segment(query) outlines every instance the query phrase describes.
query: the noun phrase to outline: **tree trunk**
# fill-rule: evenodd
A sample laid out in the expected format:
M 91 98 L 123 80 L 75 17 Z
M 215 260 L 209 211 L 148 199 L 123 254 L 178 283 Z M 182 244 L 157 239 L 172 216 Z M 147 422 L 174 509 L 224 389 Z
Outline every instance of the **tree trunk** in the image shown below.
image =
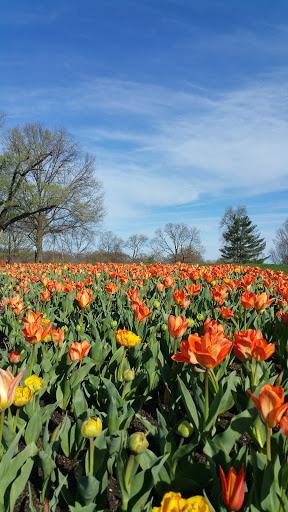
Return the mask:
M 36 249 L 37 253 L 36 260 L 37 264 L 42 262 L 43 250 L 43 220 L 42 213 L 39 213 L 38 216 L 37 228 L 36 239 Z

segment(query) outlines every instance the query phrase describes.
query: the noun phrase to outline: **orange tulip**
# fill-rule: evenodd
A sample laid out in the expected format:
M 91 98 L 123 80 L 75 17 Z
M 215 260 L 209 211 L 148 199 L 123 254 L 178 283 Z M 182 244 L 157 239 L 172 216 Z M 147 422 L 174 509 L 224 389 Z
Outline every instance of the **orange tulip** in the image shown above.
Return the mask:
M 78 302 L 80 307 L 83 308 L 87 307 L 95 298 L 91 298 L 91 291 L 89 290 L 79 290 L 76 297 L 75 295 L 74 297 Z
M 158 293 L 161 293 L 165 288 L 164 284 L 160 283 L 157 283 L 157 289 Z
M 287 326 L 288 324 L 288 310 L 285 311 L 285 312 L 281 314 L 281 319 Z
M 222 324 L 218 324 L 216 321 L 216 320 L 211 321 L 210 318 L 207 318 L 204 323 L 204 334 L 208 332 L 212 332 L 215 336 L 218 333 L 223 333 L 224 335 L 224 327 Z
M 282 431 L 286 437 L 287 439 L 288 437 L 288 417 L 286 414 L 284 417 L 283 415 L 280 421 L 280 427 Z
M 91 345 L 86 340 L 82 340 L 84 341 L 72 343 L 69 347 L 68 353 L 68 357 L 70 361 L 74 361 L 78 360 L 82 361 L 83 357 L 84 357 L 88 354 L 91 347 Z
M 183 289 L 182 290 L 176 289 L 174 293 L 172 291 L 173 298 L 176 305 L 180 305 L 186 298 L 185 293 Z
M 265 293 L 259 294 L 258 294 L 255 296 L 256 300 L 255 299 L 254 309 L 258 312 L 263 310 L 269 307 L 274 300 L 276 300 L 275 298 L 269 299 L 269 295 L 271 294 L 268 294 L 264 292 Z
M 210 288 L 211 295 L 214 302 L 218 303 L 218 305 L 222 305 L 223 304 L 225 299 L 228 295 L 226 285 L 222 287 L 218 285 L 215 285 L 214 288 Z
M 222 487 L 222 493 L 224 502 L 226 507 L 230 510 L 235 511 L 239 511 L 243 505 L 244 497 L 244 477 L 245 479 L 244 463 L 238 475 L 233 467 L 231 467 L 226 478 L 221 466 L 219 466 L 220 470 L 220 475 Z
M 189 279 L 193 280 L 191 281 L 196 281 L 200 279 L 201 277 L 200 273 L 197 269 L 197 271 L 193 271 L 189 273 Z
M 200 284 L 196 285 L 196 284 L 192 282 L 189 286 L 185 285 L 185 288 L 187 291 L 191 296 L 195 296 L 199 294 L 201 290 L 202 286 L 202 284 Z
M 247 275 L 243 276 L 240 282 L 240 284 L 241 288 L 247 290 L 245 291 L 249 291 L 256 278 L 256 276 L 254 275 L 245 274 Z
M 140 290 L 136 286 L 132 289 L 130 286 L 127 291 L 127 292 L 123 290 L 122 291 L 128 298 L 130 300 L 134 300 L 138 298 Z
M 75 283 L 75 286 L 78 291 L 82 290 L 85 286 L 85 283 L 83 281 L 79 281 Z
M 44 339 L 48 334 L 50 331 L 52 327 L 51 323 L 50 322 L 44 330 L 42 326 L 38 321 L 34 323 L 26 323 L 25 328 L 21 330 L 24 336 L 24 337 L 27 342 L 34 345 L 39 343 L 44 340 Z
M 224 320 L 228 320 L 228 319 L 233 317 L 234 315 L 232 310 L 224 306 L 221 307 L 223 308 L 216 308 L 217 310 L 221 312 L 222 317 Z
M 51 336 L 52 342 L 57 346 L 59 346 L 59 348 L 62 348 L 64 340 L 65 331 L 59 328 L 57 329 L 52 329 L 50 334 Z
M 262 361 L 267 359 L 274 353 L 275 349 L 275 344 L 272 343 L 268 344 L 263 338 L 262 332 L 250 329 L 244 332 L 242 331 L 237 331 L 234 336 L 234 343 L 233 348 L 235 356 L 241 361 L 243 362 L 251 360 L 253 358 L 258 361 Z
M 139 307 L 144 307 L 145 305 L 145 300 L 143 301 L 140 297 L 136 297 L 133 299 L 131 299 L 130 304 L 131 309 L 135 312 L 138 306 Z
M 168 331 L 171 336 L 175 339 L 177 339 L 181 338 L 187 329 L 189 324 L 189 322 L 185 320 L 183 316 L 179 316 L 175 317 L 173 315 L 169 315 L 168 320 Z
M 266 340 L 262 338 L 258 342 L 255 347 L 252 353 L 253 357 L 257 362 L 266 360 L 267 359 L 274 353 L 275 349 L 275 344 L 271 343 L 268 344 Z
M 8 306 L 12 308 L 19 304 L 22 301 L 23 297 L 19 294 L 15 294 L 15 296 L 10 299 L 7 299 L 6 302 Z
M 116 293 L 118 291 L 119 287 L 119 286 L 114 283 L 110 282 L 106 284 L 105 289 L 106 292 L 111 295 Z
M 171 276 L 167 276 L 163 279 L 163 283 L 166 288 L 168 288 L 172 289 L 174 287 L 175 283 L 175 278 Z
M 280 308 L 284 309 L 287 305 L 287 301 L 284 299 L 278 299 L 277 303 Z
M 181 302 L 179 305 L 179 306 L 181 309 L 185 309 L 188 308 L 191 302 L 189 298 L 189 296 L 186 296 Z
M 284 403 L 284 392 L 282 386 L 273 386 L 270 384 L 265 384 L 261 390 L 259 395 L 259 399 L 253 395 L 251 391 L 248 389 L 250 395 L 253 402 L 257 408 L 258 412 L 261 414 L 261 418 L 268 428 L 273 428 L 278 425 L 281 419 L 288 407 L 288 403 Z
M 242 294 L 241 299 L 241 303 L 244 309 L 244 310 L 248 310 L 253 307 L 254 307 L 255 303 L 256 297 L 253 292 L 249 293 L 250 292 L 246 291 Z
M 44 314 L 39 312 L 41 311 L 37 311 L 37 313 L 35 313 L 31 310 L 28 310 L 26 318 L 24 317 L 21 318 L 25 325 L 34 323 L 38 323 L 40 326 L 42 321 L 43 315 Z
M 194 364 L 198 364 L 207 369 L 213 368 L 221 362 L 228 354 L 232 345 L 232 341 L 220 330 L 215 332 L 216 329 L 211 327 L 206 330 L 201 338 L 197 334 L 189 335 L 187 340 L 183 340 L 180 345 L 180 352 L 172 356 L 172 360 Z
M 40 301 L 42 305 L 44 303 L 51 299 L 51 295 L 49 291 L 50 290 L 45 290 L 40 293 Z
M 138 322 L 141 322 L 145 320 L 148 316 L 152 314 L 152 312 L 151 310 L 150 312 L 148 307 L 141 306 L 137 306 L 135 310 L 135 317 Z
M 22 312 L 29 306 L 23 306 L 25 305 L 21 302 L 19 303 L 15 306 L 12 307 L 12 309 L 13 313 L 17 316 L 19 316 L 24 313 Z

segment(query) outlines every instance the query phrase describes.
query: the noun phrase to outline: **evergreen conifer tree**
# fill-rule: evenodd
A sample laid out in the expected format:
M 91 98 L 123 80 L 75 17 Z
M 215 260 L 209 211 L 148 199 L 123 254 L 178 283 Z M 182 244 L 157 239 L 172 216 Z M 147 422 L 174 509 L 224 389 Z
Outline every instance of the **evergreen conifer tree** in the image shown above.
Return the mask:
M 232 207 L 228 207 L 225 212 L 224 216 L 221 221 L 220 227 L 224 229 L 222 236 L 223 245 L 220 251 L 223 258 L 228 261 L 237 263 L 262 262 L 266 259 L 263 255 L 262 251 L 266 248 L 266 243 L 257 230 L 257 226 L 252 224 L 251 220 L 247 214 L 246 206 L 238 206 L 235 212 Z

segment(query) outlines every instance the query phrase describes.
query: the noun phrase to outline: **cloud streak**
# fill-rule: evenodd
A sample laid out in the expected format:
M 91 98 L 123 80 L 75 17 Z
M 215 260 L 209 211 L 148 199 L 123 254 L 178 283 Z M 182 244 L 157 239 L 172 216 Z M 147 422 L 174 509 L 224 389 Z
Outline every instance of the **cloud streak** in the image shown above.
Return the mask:
M 18 88 L 2 89 L 2 97 L 6 99 L 6 110 L 14 116 L 30 122 L 32 116 L 46 121 L 58 119 L 60 123 L 68 126 L 83 143 L 85 147 L 97 156 L 97 174 L 104 182 L 108 212 L 108 228 L 120 231 L 124 223 L 127 230 L 138 219 L 139 227 L 145 218 L 151 228 L 151 218 L 157 228 L 157 214 L 161 208 L 165 209 L 166 221 L 188 220 L 174 209 L 180 206 L 199 203 L 204 196 L 209 199 L 223 201 L 223 211 L 228 204 L 243 203 L 249 198 L 270 192 L 279 192 L 287 190 L 287 157 L 288 117 L 287 74 L 283 72 L 274 76 L 260 77 L 240 88 L 222 92 L 198 89 L 187 83 L 181 90 L 151 84 L 105 78 L 89 79 L 85 77 L 71 87 L 53 87 L 32 89 Z

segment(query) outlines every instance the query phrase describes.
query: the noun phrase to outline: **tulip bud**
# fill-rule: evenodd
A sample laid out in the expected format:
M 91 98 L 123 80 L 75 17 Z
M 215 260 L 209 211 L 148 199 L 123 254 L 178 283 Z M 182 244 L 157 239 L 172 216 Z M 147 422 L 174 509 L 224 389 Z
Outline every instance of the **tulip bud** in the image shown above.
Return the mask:
M 153 304 L 154 309 L 155 308 L 159 308 L 160 306 L 160 302 L 158 301 L 154 301 Z
M 112 329 L 117 328 L 117 324 L 118 326 L 117 321 L 111 321 L 110 325 Z
M 123 378 L 125 382 L 130 382 L 134 380 L 135 378 L 135 373 L 134 369 L 128 369 L 123 372 Z
M 193 319 L 189 318 L 191 319 L 187 319 L 188 321 L 188 328 L 192 328 L 193 327 L 195 323 Z
M 102 422 L 100 418 L 94 417 L 93 418 L 89 418 L 87 421 L 83 422 L 81 429 L 81 434 L 82 432 L 83 437 L 90 438 L 98 437 L 101 434 L 102 430 Z
M 20 362 L 21 358 L 21 356 L 18 352 L 12 351 L 10 354 L 9 358 L 11 363 L 15 364 L 19 362 Z
M 284 370 L 282 370 L 280 374 L 278 376 L 275 382 L 275 386 L 279 386 L 281 385 L 284 373 Z
M 184 438 L 188 438 L 192 435 L 193 431 L 193 425 L 186 420 L 184 420 L 178 425 L 177 432 L 178 435 Z
M 128 448 L 135 454 L 141 454 L 145 452 L 149 445 L 149 444 L 146 437 L 144 433 L 140 432 L 136 432 L 130 436 L 128 444 Z
M 200 321 L 204 319 L 204 318 L 203 314 L 199 313 L 197 315 L 197 320 Z
M 212 286 L 215 286 L 216 285 L 216 281 L 214 279 L 211 283 Z
M 162 324 L 161 329 L 164 333 L 167 329 L 167 325 L 166 324 Z

